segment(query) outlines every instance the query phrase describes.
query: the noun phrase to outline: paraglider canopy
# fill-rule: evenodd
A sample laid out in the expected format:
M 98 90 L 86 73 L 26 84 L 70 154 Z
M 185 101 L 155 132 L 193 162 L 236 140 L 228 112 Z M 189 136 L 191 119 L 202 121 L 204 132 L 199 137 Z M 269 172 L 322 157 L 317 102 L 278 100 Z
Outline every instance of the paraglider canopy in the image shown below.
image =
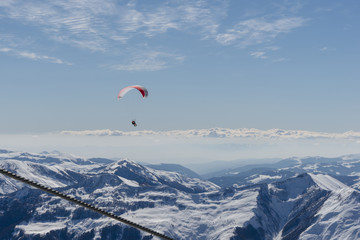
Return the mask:
M 133 89 L 137 89 L 142 95 L 144 99 L 145 98 L 148 96 L 148 92 L 146 88 L 142 86 L 138 85 L 132 85 L 134 86 L 129 86 L 122 89 L 120 91 L 118 95 L 118 99 L 119 99 L 123 98 L 126 93 Z
M 121 89 L 118 95 L 118 98 L 119 100 L 125 96 L 127 92 L 128 92 L 133 89 L 134 89 L 138 90 L 141 94 L 143 98 L 146 98 L 148 96 L 148 92 L 146 88 L 142 86 L 138 85 L 133 85 L 131 86 L 126 87 L 122 89 Z M 131 123 L 135 128 L 137 125 L 137 124 L 134 119 Z

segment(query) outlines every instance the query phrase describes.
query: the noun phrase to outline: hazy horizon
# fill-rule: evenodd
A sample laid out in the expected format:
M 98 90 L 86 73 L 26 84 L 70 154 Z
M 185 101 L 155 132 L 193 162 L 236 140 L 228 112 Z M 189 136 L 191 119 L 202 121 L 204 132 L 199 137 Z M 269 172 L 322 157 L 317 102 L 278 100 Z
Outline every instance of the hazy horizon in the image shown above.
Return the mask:
M 272 129 L 268 130 L 248 129 L 235 129 L 213 128 L 212 129 L 160 131 L 131 131 L 125 132 L 117 130 L 62 131 L 49 133 L 35 134 L 0 134 L 0 148 L 9 150 L 37 152 L 57 150 L 85 157 L 100 157 L 116 159 L 121 158 L 126 158 L 136 161 L 150 163 L 176 163 L 184 165 L 205 163 L 215 161 L 224 161 L 262 159 L 316 156 L 329 157 L 336 157 L 349 154 L 359 154 L 360 132 L 331 133 L 304 131 Z

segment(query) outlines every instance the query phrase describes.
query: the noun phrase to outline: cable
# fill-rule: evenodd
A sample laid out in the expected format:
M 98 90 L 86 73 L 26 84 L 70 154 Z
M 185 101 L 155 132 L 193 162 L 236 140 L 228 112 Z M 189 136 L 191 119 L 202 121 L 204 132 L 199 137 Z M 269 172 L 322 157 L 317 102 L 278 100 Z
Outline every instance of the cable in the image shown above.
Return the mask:
M 27 184 L 44 191 L 50 194 L 57 196 L 70 202 L 72 202 L 83 207 L 99 213 L 105 216 L 109 217 L 126 224 L 141 230 L 149 233 L 153 235 L 161 238 L 167 240 L 173 240 L 173 239 L 163 234 L 157 232 L 145 227 L 130 221 L 114 214 L 103 210 L 90 204 L 86 203 L 75 198 L 67 195 L 63 193 L 57 191 L 51 188 L 47 187 L 35 182 L 15 174 L 11 172 L 4 169 L 0 168 L 0 173 L 9 177 Z

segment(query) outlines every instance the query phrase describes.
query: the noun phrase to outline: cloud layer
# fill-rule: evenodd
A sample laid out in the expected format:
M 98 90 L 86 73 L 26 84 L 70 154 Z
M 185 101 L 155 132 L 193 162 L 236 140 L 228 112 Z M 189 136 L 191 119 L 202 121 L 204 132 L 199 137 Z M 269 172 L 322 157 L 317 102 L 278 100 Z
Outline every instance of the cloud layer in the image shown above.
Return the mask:
M 107 129 L 101 130 L 68 131 L 61 131 L 61 134 L 67 135 L 90 136 L 162 136 L 185 137 L 198 137 L 221 138 L 243 138 L 266 139 L 317 139 L 315 138 L 324 139 L 360 139 L 360 132 L 349 131 L 342 133 L 334 133 L 318 132 L 299 130 L 286 130 L 278 129 L 262 130 L 251 128 L 232 129 L 226 128 L 210 128 L 212 129 L 188 130 L 157 131 L 146 130 L 140 131 L 132 131 L 128 132 L 117 130 L 111 130 Z
M 151 162 L 195 163 L 225 160 L 263 158 L 285 158 L 295 156 L 301 157 L 310 156 L 323 156 L 332 157 L 359 153 L 360 132 L 329 133 L 298 130 L 288 130 L 274 129 L 264 130 L 243 128 L 239 129 L 214 128 L 210 129 L 179 130 L 167 131 L 132 131 L 128 132 L 117 130 L 101 130 L 67 131 L 49 133 L 34 135 L 13 135 L 0 135 L 0 146 L 5 149 L 36 152 L 57 150 L 90 157 L 109 157 L 114 158 L 125 157 L 140 161 Z

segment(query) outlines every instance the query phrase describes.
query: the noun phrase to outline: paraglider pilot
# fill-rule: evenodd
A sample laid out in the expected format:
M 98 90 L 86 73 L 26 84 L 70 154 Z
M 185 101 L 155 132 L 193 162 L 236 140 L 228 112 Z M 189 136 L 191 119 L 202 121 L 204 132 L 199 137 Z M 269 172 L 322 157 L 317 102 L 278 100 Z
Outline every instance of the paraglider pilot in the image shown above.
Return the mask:
M 135 127 L 137 127 L 137 125 L 134 119 L 132 122 L 132 125 Z

